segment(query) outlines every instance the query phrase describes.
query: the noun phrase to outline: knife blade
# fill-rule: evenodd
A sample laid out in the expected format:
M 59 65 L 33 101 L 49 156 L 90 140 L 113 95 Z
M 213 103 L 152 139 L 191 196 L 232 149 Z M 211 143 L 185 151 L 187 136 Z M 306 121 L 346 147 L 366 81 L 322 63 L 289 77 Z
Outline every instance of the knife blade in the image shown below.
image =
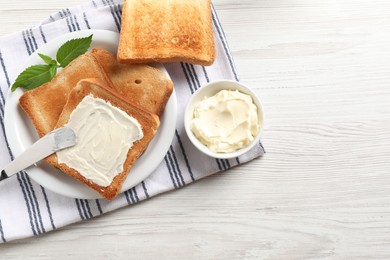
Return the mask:
M 57 151 L 73 146 L 77 143 L 76 133 L 69 127 L 61 127 L 50 132 L 41 138 L 5 167 L 1 172 L 0 177 L 0 181 L 5 179 L 26 168 L 48 156 Z

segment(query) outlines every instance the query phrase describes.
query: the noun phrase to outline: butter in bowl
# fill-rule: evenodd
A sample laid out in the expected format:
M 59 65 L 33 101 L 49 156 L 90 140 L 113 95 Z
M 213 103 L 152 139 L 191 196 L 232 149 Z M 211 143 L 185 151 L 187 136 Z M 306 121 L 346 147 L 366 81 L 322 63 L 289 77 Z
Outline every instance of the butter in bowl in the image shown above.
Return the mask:
M 216 158 L 227 159 L 237 157 L 245 153 L 255 146 L 259 141 L 264 122 L 264 114 L 262 105 L 255 92 L 241 83 L 235 81 L 225 80 L 210 83 L 198 89 L 191 97 L 186 107 L 184 119 L 185 130 L 189 138 L 196 148 L 207 155 Z

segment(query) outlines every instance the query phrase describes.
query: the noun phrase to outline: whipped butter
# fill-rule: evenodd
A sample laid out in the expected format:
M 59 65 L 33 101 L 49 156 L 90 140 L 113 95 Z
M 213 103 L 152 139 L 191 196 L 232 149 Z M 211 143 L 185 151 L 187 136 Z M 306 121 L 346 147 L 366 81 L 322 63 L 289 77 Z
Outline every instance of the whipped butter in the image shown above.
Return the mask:
M 76 170 L 83 176 L 92 182 L 104 187 L 110 185 L 115 176 L 123 171 L 123 166 L 127 156 L 128 151 L 136 141 L 142 139 L 143 135 L 141 126 L 137 120 L 118 108 L 102 99 L 93 97 L 91 94 L 83 98 L 83 99 L 72 112 L 66 125 L 70 127 L 75 131 L 78 142 L 75 146 L 57 152 L 58 163 L 64 163 Z
M 223 90 L 211 97 L 207 97 L 197 104 L 194 110 L 193 118 L 191 124 L 191 129 L 197 138 L 213 152 L 222 153 L 232 152 L 248 145 L 254 138 L 260 128 L 260 124 L 256 106 L 253 102 L 252 97 L 239 91 Z

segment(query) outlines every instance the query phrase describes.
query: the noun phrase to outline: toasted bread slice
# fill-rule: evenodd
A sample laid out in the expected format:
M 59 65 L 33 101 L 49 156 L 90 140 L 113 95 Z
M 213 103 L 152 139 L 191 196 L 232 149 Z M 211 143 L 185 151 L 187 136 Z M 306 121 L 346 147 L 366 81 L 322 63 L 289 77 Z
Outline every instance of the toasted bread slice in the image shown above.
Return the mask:
M 81 55 L 70 63 L 68 66 L 61 71 L 49 82 L 35 89 L 27 91 L 22 95 L 19 101 L 20 105 L 30 118 L 37 131 L 39 136 L 41 137 L 53 130 L 71 91 L 76 85 L 79 80 L 86 78 L 97 78 L 105 82 L 108 86 L 112 86 L 112 83 L 102 67 L 95 57 L 90 53 Z
M 123 111 L 138 121 L 142 128 L 143 133 L 143 137 L 134 143 L 132 147 L 128 150 L 126 158 L 123 165 L 123 169 L 119 174 L 115 176 L 110 185 L 106 187 L 100 186 L 86 178 L 76 170 L 63 163 L 58 163 L 57 156 L 56 153 L 45 159 L 51 164 L 65 173 L 95 190 L 108 200 L 115 198 L 120 191 L 123 183 L 128 175 L 130 169 L 138 158 L 141 156 L 154 136 L 159 126 L 159 118 L 155 115 L 134 105 L 127 102 L 120 97 L 102 82 L 97 79 L 86 79 L 80 81 L 74 89 L 70 92 L 68 100 L 62 112 L 56 125 L 56 128 L 64 126 L 69 120 L 71 114 L 77 106 L 86 96 L 91 95 L 95 98 L 100 98 Z M 107 150 L 100 150 L 97 152 L 105 152 L 110 153 L 108 148 Z M 98 126 L 99 124 L 98 120 L 92 122 Z M 91 136 L 91 140 L 94 140 L 95 136 Z M 107 157 L 111 156 L 107 153 Z
M 115 90 L 121 97 L 128 101 L 136 104 L 146 109 L 159 116 L 161 115 L 170 96 L 173 90 L 173 82 L 168 78 L 159 70 L 150 66 L 142 64 L 119 64 L 113 54 L 101 49 L 95 48 L 91 51 L 99 61 L 111 79 Z
M 212 23 L 211 4 L 210 0 L 195 0 L 191 1 L 183 0 L 126 0 L 123 6 L 122 13 L 122 22 L 117 56 L 119 63 L 138 63 L 161 62 L 185 62 L 202 65 L 210 65 L 214 62 L 215 56 L 215 51 L 214 38 L 212 28 Z

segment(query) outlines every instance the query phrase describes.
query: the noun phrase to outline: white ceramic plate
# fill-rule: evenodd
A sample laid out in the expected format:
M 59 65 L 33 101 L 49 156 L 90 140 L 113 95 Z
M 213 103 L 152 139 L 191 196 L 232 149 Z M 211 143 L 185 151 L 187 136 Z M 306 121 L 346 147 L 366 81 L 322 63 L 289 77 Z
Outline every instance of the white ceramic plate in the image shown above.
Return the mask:
M 160 119 L 160 126 L 157 133 L 145 152 L 137 161 L 130 171 L 128 176 L 122 187 L 122 192 L 135 186 L 149 176 L 157 167 L 164 157 L 169 148 L 174 135 L 176 125 L 177 111 L 176 97 L 175 92 L 173 92 Z M 13 92 L 9 91 L 6 99 L 4 120 L 5 124 L 5 129 L 9 145 L 15 157 L 17 156 L 34 143 L 38 138 L 36 131 L 28 117 L 18 104 L 18 100 L 23 93 L 22 89 L 19 88 Z M 29 176 L 42 186 L 50 190 L 68 197 L 86 199 L 102 198 L 98 193 L 75 180 L 43 161 L 26 169 Z M 69 33 L 59 37 L 51 41 L 44 45 L 31 55 L 25 66 L 26 67 L 36 64 L 42 64 L 43 62 L 37 53 L 42 53 L 50 56 L 54 58 L 57 50 L 62 44 L 71 39 L 89 36 L 91 33 L 93 36 L 91 47 L 98 47 L 116 53 L 119 38 L 119 34 L 111 31 L 97 30 L 87 30 Z M 169 77 L 168 73 L 162 65 L 152 65 L 157 67 L 161 70 Z

